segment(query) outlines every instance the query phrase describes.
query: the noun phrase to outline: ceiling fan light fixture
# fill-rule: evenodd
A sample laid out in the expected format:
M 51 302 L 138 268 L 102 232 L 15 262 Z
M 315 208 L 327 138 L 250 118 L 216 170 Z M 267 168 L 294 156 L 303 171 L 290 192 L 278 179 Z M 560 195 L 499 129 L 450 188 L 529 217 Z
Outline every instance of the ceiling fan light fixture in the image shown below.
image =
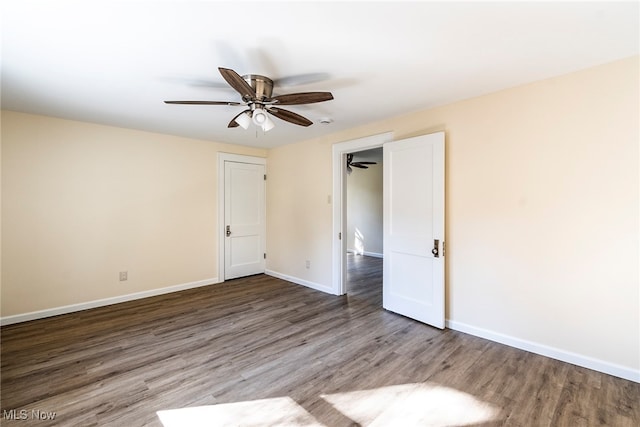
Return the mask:
M 266 111 L 265 111 L 261 108 L 256 108 L 253 112 L 253 122 L 258 126 L 262 126 L 267 122 L 268 118 Z
M 240 114 L 237 118 L 236 116 L 235 122 L 244 129 L 247 130 L 251 122 L 251 118 L 249 112 L 244 112 L 246 113 Z
M 261 108 L 255 108 L 252 115 L 252 119 L 255 125 L 259 127 L 265 132 L 271 130 L 275 125 L 268 115 L 265 109 Z
M 268 115 L 265 115 L 266 119 L 264 123 L 263 123 L 261 127 L 264 132 L 267 132 L 275 127 L 275 123 L 270 119 Z

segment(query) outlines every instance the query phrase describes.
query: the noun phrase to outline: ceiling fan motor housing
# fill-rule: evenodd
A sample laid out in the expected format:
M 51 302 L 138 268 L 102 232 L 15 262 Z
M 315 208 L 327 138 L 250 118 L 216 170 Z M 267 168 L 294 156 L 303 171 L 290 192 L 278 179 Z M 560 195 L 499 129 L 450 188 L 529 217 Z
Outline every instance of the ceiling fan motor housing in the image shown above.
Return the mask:
M 256 98 L 264 100 L 272 97 L 273 85 L 273 81 L 269 78 L 261 75 L 253 74 L 248 74 L 241 77 L 254 89 L 256 94 Z

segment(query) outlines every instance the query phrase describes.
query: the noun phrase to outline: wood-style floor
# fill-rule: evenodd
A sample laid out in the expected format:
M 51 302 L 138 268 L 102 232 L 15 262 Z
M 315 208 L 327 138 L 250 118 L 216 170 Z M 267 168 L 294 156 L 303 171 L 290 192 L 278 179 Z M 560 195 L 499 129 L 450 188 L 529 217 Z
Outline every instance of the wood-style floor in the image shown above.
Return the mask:
M 163 426 L 156 411 L 211 405 L 217 409 L 241 405 L 243 416 L 228 425 L 242 425 L 242 420 L 262 420 L 264 426 L 270 418 L 259 411 L 286 401 L 303 413 L 290 424 L 335 426 L 364 425 L 399 425 L 573 426 L 640 426 L 640 384 L 634 383 L 450 330 L 441 331 L 381 309 L 381 260 L 350 255 L 348 296 L 339 297 L 328 295 L 272 277 L 259 275 L 192 290 L 3 327 L 1 331 L 1 391 L 2 425 L 134 426 L 143 425 Z M 32 410 L 57 413 L 53 421 L 34 421 Z M 222 425 L 221 412 L 213 412 L 202 425 Z M 196 425 L 178 411 L 180 422 L 165 427 Z M 7 420 L 27 414 L 27 421 Z M 271 398 L 252 408 L 250 402 Z

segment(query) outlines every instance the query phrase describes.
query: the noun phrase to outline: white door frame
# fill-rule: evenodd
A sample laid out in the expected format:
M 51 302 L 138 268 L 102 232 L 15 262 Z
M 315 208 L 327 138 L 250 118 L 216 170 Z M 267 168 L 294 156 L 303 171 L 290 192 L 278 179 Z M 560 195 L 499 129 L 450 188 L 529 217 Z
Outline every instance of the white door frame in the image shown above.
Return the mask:
M 240 163 L 259 164 L 264 165 L 266 171 L 266 158 L 220 152 L 218 154 L 218 187 L 217 191 L 218 213 L 217 229 L 218 233 L 218 282 L 225 282 L 225 225 L 224 221 L 225 213 L 225 169 L 224 165 L 225 161 L 231 161 Z
M 382 147 L 384 143 L 393 141 L 393 131 L 379 134 L 334 144 L 332 148 L 333 178 L 333 228 L 332 251 L 332 284 L 331 293 L 337 295 L 344 295 L 346 291 L 346 178 L 346 154 L 364 150 Z

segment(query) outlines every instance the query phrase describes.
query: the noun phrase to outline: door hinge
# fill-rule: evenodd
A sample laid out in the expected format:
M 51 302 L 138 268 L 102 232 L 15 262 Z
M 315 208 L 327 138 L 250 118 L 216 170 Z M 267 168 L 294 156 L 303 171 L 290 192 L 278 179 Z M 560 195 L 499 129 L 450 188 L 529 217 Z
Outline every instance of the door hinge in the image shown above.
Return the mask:
M 445 241 L 443 241 L 442 244 L 442 256 L 444 257 L 446 253 Z
M 263 256 L 264 259 L 266 259 L 266 253 L 264 253 Z
M 267 178 L 267 176 L 265 173 L 264 175 L 264 179 L 266 182 Z
M 339 240 L 341 240 L 342 234 L 340 231 L 338 236 Z

